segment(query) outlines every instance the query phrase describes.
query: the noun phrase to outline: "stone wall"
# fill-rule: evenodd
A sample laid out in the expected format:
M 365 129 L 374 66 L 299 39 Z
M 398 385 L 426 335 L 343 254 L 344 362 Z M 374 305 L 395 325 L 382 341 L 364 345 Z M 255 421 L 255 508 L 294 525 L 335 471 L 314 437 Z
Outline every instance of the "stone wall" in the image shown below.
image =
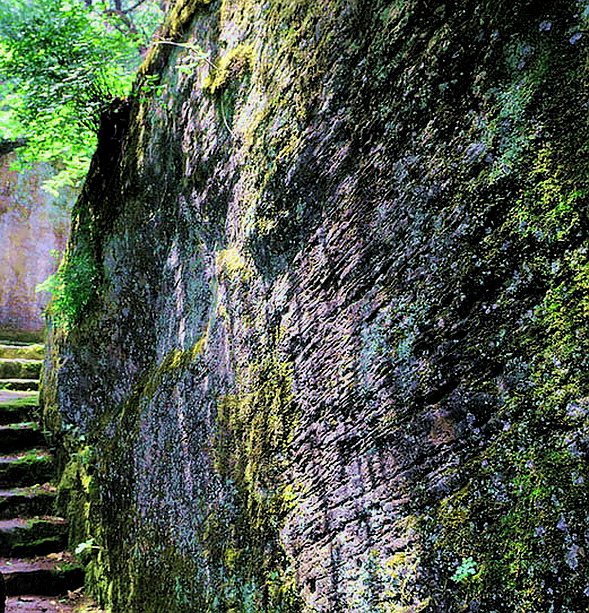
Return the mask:
M 72 520 L 71 545 L 87 541 L 88 586 L 116 612 L 271 611 L 511 611 L 585 611 L 589 605 L 587 577 L 587 462 L 589 399 L 588 256 L 587 4 L 570 0 L 457 2 L 330 0 L 180 0 L 173 8 L 160 39 L 144 64 L 133 100 L 118 103 L 103 120 L 98 151 L 74 215 L 68 267 L 92 270 L 92 281 L 55 335 L 45 374 L 44 419 L 64 444 L 61 504 Z M 71 282 L 71 300 L 81 294 Z
M 58 258 L 51 253 L 64 251 L 68 237 L 71 203 L 61 202 L 42 189 L 42 182 L 51 176 L 51 169 L 42 165 L 23 172 L 11 169 L 16 153 L 5 146 L 6 151 L 0 152 L 0 329 L 7 331 L 19 331 L 39 334 L 45 326 L 44 308 L 50 297 L 48 292 L 36 292 L 35 287 L 54 272 Z

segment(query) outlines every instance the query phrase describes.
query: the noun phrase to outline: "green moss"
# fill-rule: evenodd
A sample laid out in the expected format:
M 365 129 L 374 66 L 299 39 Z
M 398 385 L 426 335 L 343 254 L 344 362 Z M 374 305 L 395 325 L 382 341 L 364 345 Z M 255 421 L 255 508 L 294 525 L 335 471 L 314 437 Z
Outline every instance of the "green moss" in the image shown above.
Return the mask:
M 178 0 L 172 7 L 158 33 L 158 40 L 176 42 L 180 42 L 184 36 L 188 27 L 199 9 L 203 8 L 210 4 L 212 0 Z M 162 64 L 170 54 L 170 48 L 163 45 L 154 44 L 150 49 L 138 72 L 139 78 L 137 83 L 146 85 L 144 77 L 148 75 L 156 74 L 162 68 Z
M 210 566 L 222 569 L 227 583 L 220 597 L 220 608 L 235 611 L 299 611 L 301 606 L 292 570 L 278 539 L 281 519 L 292 501 L 281 483 L 281 476 L 285 466 L 285 454 L 298 416 L 292 395 L 292 366 L 272 355 L 251 366 L 242 383 L 247 392 L 225 395 L 218 401 L 217 434 L 214 447 L 215 468 L 220 475 L 234 484 L 237 519 L 228 534 L 220 516 L 209 518 L 206 539 Z
M 26 344 L 43 342 L 43 331 L 26 331 L 7 328 L 0 328 L 0 343 L 7 341 Z
M 185 350 L 176 348 L 170 352 L 154 367 L 144 376 L 134 390 L 126 404 L 125 411 L 132 411 L 136 410 L 140 399 L 144 399 L 151 398 L 161 385 L 165 377 L 185 371 L 190 365 L 199 361 L 208 341 L 208 337 L 206 332 L 193 346 Z
M 105 558 L 103 546 L 103 533 L 101 521 L 101 506 L 99 489 L 97 483 L 95 453 L 92 447 L 68 434 L 66 446 L 68 457 L 57 487 L 56 507 L 59 513 L 68 520 L 68 546 L 71 551 L 75 551 L 81 543 L 92 542 L 93 546 L 81 549 L 77 556 L 85 571 L 85 585 L 88 592 L 103 606 L 109 605 L 111 601 L 109 591 L 108 564 Z
M 518 612 L 548 610 L 556 603 L 565 610 L 584 610 L 588 605 L 586 577 L 579 548 L 584 540 L 589 476 L 580 450 L 587 443 L 587 415 L 589 335 L 587 326 L 589 275 L 587 251 L 580 230 L 586 223 L 587 176 L 586 145 L 589 134 L 580 121 L 571 138 L 560 138 L 558 125 L 562 105 L 549 96 L 540 104 L 543 87 L 553 91 L 555 74 L 562 77 L 560 89 L 564 94 L 574 69 L 582 76 L 585 69 L 560 66 L 560 52 L 550 48 L 543 51 L 527 93 L 520 91 L 520 80 L 512 84 L 522 96 L 502 102 L 508 106 L 497 115 L 511 131 L 495 144 L 503 182 L 510 176 L 510 197 L 501 200 L 506 184 L 497 192 L 498 173 L 483 171 L 469 187 L 459 186 L 454 195 L 456 202 L 482 192 L 487 204 L 496 203 L 480 243 L 469 256 L 479 264 L 459 267 L 463 288 L 484 287 L 485 299 L 495 312 L 476 320 L 472 313 L 469 340 L 476 339 L 477 347 L 471 352 L 473 364 L 484 345 L 488 362 L 496 364 L 499 380 L 480 371 L 466 381 L 471 389 L 491 397 L 497 406 L 478 443 L 485 451 L 468 450 L 461 470 L 449 469 L 444 478 L 459 486 L 452 493 L 433 503 L 433 494 L 424 492 L 419 502 L 426 508 L 419 530 L 425 535 L 426 565 L 435 568 L 434 601 L 460 611 L 476 606 L 483 610 L 507 610 Z M 551 127 L 546 142 L 535 139 L 531 108 Z M 451 581 L 465 560 L 472 559 L 476 572 L 460 581 Z M 435 586 L 447 582 L 454 588 L 441 595 Z M 494 329 L 492 321 L 500 321 L 500 330 Z
M 27 429 L 29 428 L 35 431 L 39 431 L 39 425 L 35 422 L 21 422 L 16 424 L 10 424 L 5 426 L 5 430 L 14 431 L 18 431 L 23 429 Z
M 239 79 L 245 74 L 251 72 L 254 59 L 254 52 L 253 47 L 249 44 L 242 43 L 228 52 L 217 62 L 216 67 L 207 77 L 203 86 L 204 90 L 211 95 L 218 95 L 224 92 L 232 80 Z
M 43 454 L 40 450 L 34 450 L 26 454 L 17 458 L 14 463 L 25 466 L 33 464 L 37 464 L 41 462 L 51 463 L 51 457 Z
M 207 334 L 187 350 L 174 349 L 167 354 L 140 379 L 122 408 L 122 412 L 113 421 L 118 433 L 112 440 L 99 440 L 98 451 L 92 446 L 68 433 L 66 437 L 67 461 L 63 469 L 58 489 L 57 505 L 61 512 L 69 521 L 69 541 L 71 551 L 82 543 L 91 543 L 90 547 L 83 548 L 78 557 L 85 567 L 86 588 L 102 606 L 145 611 L 153 611 L 161 605 L 151 604 L 165 602 L 169 611 L 182 612 L 190 610 L 180 597 L 176 600 L 170 600 L 170 590 L 176 575 L 186 587 L 186 593 L 201 602 L 195 595 L 194 578 L 198 571 L 195 561 L 186 559 L 185 553 L 170 545 L 164 552 L 158 543 L 153 543 L 149 552 L 137 549 L 145 536 L 136 534 L 136 541 L 130 545 L 121 543 L 119 530 L 135 530 L 135 510 L 125 496 L 126 492 L 117 477 L 116 484 L 108 483 L 108 473 L 103 470 L 100 474 L 95 463 L 98 454 L 104 465 L 117 466 L 123 473 L 128 463 L 128 448 L 134 448 L 139 416 L 147 403 L 158 391 L 201 360 L 207 341 Z M 119 496 L 120 507 L 106 507 L 100 502 L 103 491 L 110 491 L 112 496 Z M 165 570 L 152 568 L 152 559 L 165 560 Z M 121 508 L 125 508 L 125 513 L 121 516 Z M 153 533 L 150 538 L 157 540 Z
M 395 522 L 392 528 L 399 542 L 405 542 L 405 547 L 391 556 L 384 556 L 376 546 L 355 560 L 359 570 L 359 576 L 354 578 L 355 587 L 349 595 L 349 609 L 356 611 L 370 611 L 376 613 L 424 613 L 431 610 L 432 602 L 428 595 L 416 599 L 414 587 L 420 573 L 422 560 L 422 552 L 419 545 L 412 541 L 417 527 L 417 517 L 409 516 Z
M 247 281 L 252 277 L 253 271 L 237 247 L 232 247 L 219 251 L 216 255 L 216 265 L 217 273 L 221 278 L 225 278 L 229 280 L 236 280 Z
M 39 375 L 41 367 L 41 363 L 36 361 L 29 362 L 20 360 L 4 360 L 0 362 L 0 378 L 19 378 L 36 379 Z
M 30 359 L 35 360 L 44 358 L 45 350 L 43 344 L 37 344 L 24 346 L 8 345 L 0 345 L 0 358 L 7 359 Z
M 39 395 L 37 392 L 33 392 L 18 398 L 12 399 L 8 402 L 2 403 L 0 405 L 0 410 L 5 411 L 9 411 L 23 407 L 37 407 L 39 404 Z
M 14 543 L 11 548 L 12 555 L 19 556 L 23 556 L 30 555 L 30 552 L 41 548 L 47 551 L 58 550 L 63 546 L 63 541 L 62 537 L 50 536 L 49 537 L 33 538 L 24 540 L 21 542 Z
M 434 556 L 449 575 L 455 573 L 460 561 L 470 557 L 476 562 L 477 574 L 456 586 L 455 600 L 460 606 L 475 601 L 485 603 L 485 607 L 496 607 L 500 602 L 511 610 L 520 612 L 549 608 L 553 597 L 550 590 L 561 592 L 568 607 L 576 607 L 582 602 L 585 578 L 578 571 L 577 548 L 583 537 L 576 530 L 584 521 L 584 501 L 588 495 L 585 483 L 586 471 L 583 462 L 571 455 L 567 444 L 556 431 L 550 437 L 538 436 L 538 423 L 520 422 L 511 432 L 498 440 L 482 458 L 469 466 L 470 483 L 457 493 L 445 499 L 432 517 L 427 531 L 432 537 L 431 545 L 438 551 Z
M 270 2 L 261 13 L 265 30 L 262 57 L 239 57 L 240 44 L 222 58 L 205 86 L 225 117 L 247 127 L 239 172 L 245 192 L 242 230 L 247 236 L 248 259 L 233 247 L 218 253 L 217 271 L 224 282 L 249 280 L 249 256 L 258 270 L 272 278 L 295 257 L 319 218 L 328 228 L 330 215 L 351 212 L 360 225 L 372 220 L 364 209 L 377 203 L 379 226 L 364 227 L 371 246 L 352 233 L 368 277 L 390 257 L 391 271 L 385 286 L 374 288 L 387 313 L 365 344 L 364 361 L 380 360 L 387 385 L 379 390 L 395 408 L 384 422 L 384 444 L 392 447 L 414 430 L 425 435 L 410 445 L 433 448 L 424 466 L 410 466 L 419 476 L 409 489 L 416 519 L 411 529 L 422 542 L 385 560 L 376 550 L 366 562 L 366 591 L 356 594 L 359 610 L 420 610 L 534 611 L 559 606 L 586 611 L 586 565 L 580 550 L 586 518 L 588 476 L 582 461 L 587 443 L 588 274 L 585 241 L 587 184 L 586 95 L 572 84 L 586 83 L 586 48 L 568 43 L 570 3 L 557 2 L 540 8 L 555 13 L 552 34 L 539 32 L 539 17 L 529 2 L 445 4 L 428 13 L 417 1 L 380 3 L 345 22 L 349 29 L 340 37 L 337 18 L 349 2 Z M 243 371 L 234 391 L 219 398 L 212 452 L 223 490 L 231 493 L 207 515 L 204 538 L 207 548 L 191 561 L 151 530 L 127 559 L 112 527 L 110 559 L 97 557 L 89 563 L 91 581 L 109 602 L 166 602 L 171 610 L 186 610 L 200 585 L 212 586 L 202 599 L 203 610 L 296 610 L 299 606 L 291 571 L 277 536 L 290 501 L 280 479 L 288 464 L 288 443 L 296 422 L 289 365 L 272 355 Z M 141 379 L 119 420 L 106 461 L 124 466 L 147 400 L 200 358 L 196 349 L 171 352 Z M 180 40 L 200 3 L 179 2 L 162 37 Z M 113 485 L 126 518 L 110 518 L 134 537 L 130 481 Z M 239 106 L 250 83 L 262 99 L 252 119 Z M 92 478 L 75 473 L 75 488 L 89 489 L 71 511 L 83 518 Z M 449 414 L 436 420 L 429 440 L 423 424 L 439 407 Z M 240 3 L 224 2 L 222 18 L 231 24 Z M 167 57 L 162 45 L 148 62 Z M 432 474 L 443 483 L 439 490 L 429 487 Z M 158 131 L 140 115 L 141 129 Z M 435 468 L 456 461 L 443 476 Z M 111 563 L 109 584 L 100 573 Z M 336 289 L 326 275 L 326 292 Z M 401 205 L 387 208 L 389 199 Z

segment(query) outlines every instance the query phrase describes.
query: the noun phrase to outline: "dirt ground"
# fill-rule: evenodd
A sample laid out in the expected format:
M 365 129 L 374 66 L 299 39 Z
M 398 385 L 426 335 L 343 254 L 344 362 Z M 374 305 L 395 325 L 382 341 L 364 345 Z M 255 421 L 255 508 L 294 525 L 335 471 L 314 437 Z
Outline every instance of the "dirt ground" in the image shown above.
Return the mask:
M 21 596 L 8 598 L 6 602 L 6 613 L 106 613 L 86 598 L 79 597 L 79 594 L 73 593 L 70 598 L 54 598 L 31 596 Z

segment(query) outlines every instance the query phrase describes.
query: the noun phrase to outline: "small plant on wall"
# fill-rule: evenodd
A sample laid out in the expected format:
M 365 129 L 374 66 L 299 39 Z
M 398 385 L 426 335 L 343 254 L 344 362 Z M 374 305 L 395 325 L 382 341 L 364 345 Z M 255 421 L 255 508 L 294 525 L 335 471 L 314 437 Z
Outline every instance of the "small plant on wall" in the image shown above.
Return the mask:
M 88 248 L 82 244 L 74 250 L 66 252 L 56 272 L 36 287 L 38 291 L 49 291 L 52 295 L 52 299 L 47 308 L 47 314 L 52 319 L 54 327 L 69 331 L 80 319 L 82 314 L 94 297 L 98 288 L 98 271 L 94 257 Z

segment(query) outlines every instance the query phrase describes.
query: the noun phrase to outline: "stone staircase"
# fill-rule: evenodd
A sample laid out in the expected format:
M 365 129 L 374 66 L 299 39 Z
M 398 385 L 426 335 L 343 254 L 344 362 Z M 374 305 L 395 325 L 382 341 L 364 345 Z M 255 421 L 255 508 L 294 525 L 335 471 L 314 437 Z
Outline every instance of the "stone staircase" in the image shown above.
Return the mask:
M 32 418 L 31 412 L 38 404 L 39 375 L 43 356 L 43 346 L 0 341 L 0 571 L 4 576 L 8 598 L 7 612 L 19 610 L 17 603 L 33 596 L 61 596 L 83 584 L 83 571 L 71 554 L 64 551 L 67 543 L 67 526 L 65 520 L 52 514 L 56 493 L 51 481 L 54 476 L 53 459 L 42 432 Z

